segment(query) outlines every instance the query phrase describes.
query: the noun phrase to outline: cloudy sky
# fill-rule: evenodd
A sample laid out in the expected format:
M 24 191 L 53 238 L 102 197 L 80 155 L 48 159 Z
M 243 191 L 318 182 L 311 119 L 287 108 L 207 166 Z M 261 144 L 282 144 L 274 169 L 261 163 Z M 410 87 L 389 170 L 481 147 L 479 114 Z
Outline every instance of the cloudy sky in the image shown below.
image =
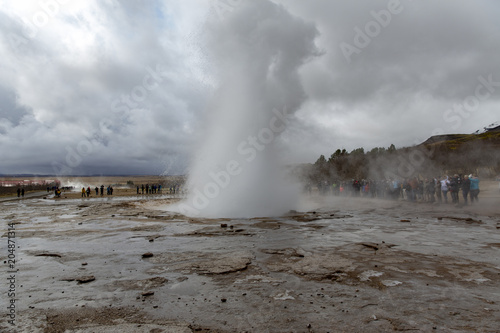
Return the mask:
M 27 173 L 52 174 L 183 174 L 199 148 L 218 97 L 226 91 L 220 86 L 231 85 L 231 68 L 223 68 L 217 57 L 245 57 L 224 42 L 225 31 L 249 26 L 271 26 L 279 32 L 281 59 L 301 58 L 300 67 L 292 66 L 293 88 L 301 92 L 301 98 L 294 100 L 292 120 L 279 138 L 287 162 L 314 162 L 320 154 L 329 155 L 337 149 L 386 147 L 393 143 L 398 147 L 418 144 L 436 133 L 470 133 L 500 119 L 500 2 L 493 0 L 384 1 L 274 0 L 123 0 L 58 0 L 0 1 L 0 174 Z M 269 29 L 255 29 L 245 42 L 249 49 L 260 47 L 258 32 L 269 34 Z M 237 15 L 249 6 L 265 11 L 278 10 L 280 15 Z M 314 46 L 305 57 L 297 43 L 308 45 L 306 39 Z M 222 133 L 231 122 L 223 122 L 217 130 Z M 232 80 L 238 80 L 238 72 L 234 72 Z M 281 84 L 283 91 L 290 86 Z

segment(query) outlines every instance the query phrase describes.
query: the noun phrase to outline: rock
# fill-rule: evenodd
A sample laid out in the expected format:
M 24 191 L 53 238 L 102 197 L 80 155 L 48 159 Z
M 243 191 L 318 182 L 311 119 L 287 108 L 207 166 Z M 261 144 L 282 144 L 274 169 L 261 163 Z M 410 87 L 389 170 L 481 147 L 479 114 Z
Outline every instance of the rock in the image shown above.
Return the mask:
M 369 243 L 361 243 L 361 245 L 362 245 L 369 248 L 374 249 L 375 251 L 379 250 L 379 244 Z
M 221 224 L 221 228 L 226 228 L 229 226 L 226 224 Z
M 52 253 L 43 253 L 41 254 L 37 254 L 36 256 L 54 257 L 56 257 L 61 258 L 62 256 L 58 254 Z
M 76 279 L 77 282 L 81 284 L 86 283 L 87 283 L 91 282 L 95 280 L 95 277 L 93 276 L 84 276 L 86 277 L 81 277 Z
M 227 300 L 226 298 L 222 298 L 221 301 L 222 302 L 224 303 L 228 301 Z
M 411 222 L 411 221 L 407 219 L 404 219 L 400 220 L 400 222 Z
M 70 282 L 75 281 L 75 278 L 68 278 L 64 279 L 61 279 L 61 281 Z
M 149 252 L 148 253 L 144 253 L 142 256 L 142 258 L 150 258 L 154 256 L 153 253 Z
M 303 258 L 304 257 L 307 255 L 308 255 L 312 254 L 305 251 L 305 250 L 301 248 L 297 248 L 296 251 L 296 256 L 299 257 Z
M 87 264 L 89 263 L 85 262 L 80 265 L 84 266 L 89 265 Z
M 145 297 L 151 296 L 155 294 L 154 293 L 153 291 L 146 291 L 145 293 L 144 291 L 141 295 Z

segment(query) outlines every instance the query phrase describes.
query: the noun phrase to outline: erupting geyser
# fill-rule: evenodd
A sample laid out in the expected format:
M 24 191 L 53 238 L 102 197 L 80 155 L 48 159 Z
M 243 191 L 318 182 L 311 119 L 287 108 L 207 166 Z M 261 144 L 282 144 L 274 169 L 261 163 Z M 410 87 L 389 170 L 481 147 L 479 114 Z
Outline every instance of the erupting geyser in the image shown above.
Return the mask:
M 190 216 L 218 217 L 241 217 L 276 216 L 295 208 L 299 194 L 298 186 L 284 177 L 277 140 L 292 120 L 293 114 L 306 98 L 298 73 L 298 68 L 317 52 L 314 42 L 317 32 L 316 28 L 291 15 L 282 7 L 265 0 L 243 2 L 222 20 L 217 19 L 207 24 L 208 45 L 217 71 L 219 86 L 207 113 L 206 128 L 201 146 L 193 159 L 187 183 L 188 196 L 176 209 Z

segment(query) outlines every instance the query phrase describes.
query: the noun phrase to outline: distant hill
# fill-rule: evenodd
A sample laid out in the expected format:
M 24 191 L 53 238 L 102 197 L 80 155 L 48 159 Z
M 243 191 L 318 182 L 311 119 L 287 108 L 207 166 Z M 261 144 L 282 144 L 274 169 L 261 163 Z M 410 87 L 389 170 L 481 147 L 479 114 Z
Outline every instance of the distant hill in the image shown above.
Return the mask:
M 471 134 L 448 134 L 432 136 L 421 144 L 415 146 L 396 149 L 393 144 L 388 148 L 379 147 L 365 153 L 362 147 L 349 152 L 339 149 L 328 158 L 322 155 L 310 168 L 301 168 L 302 173 L 307 180 L 312 182 L 321 181 L 331 182 L 336 179 L 376 179 L 422 177 L 439 177 L 445 174 L 467 174 L 474 173 L 484 177 L 494 177 L 500 174 L 500 123 L 493 123 Z
M 490 129 L 481 133 L 477 134 L 449 134 L 432 136 L 420 145 L 441 145 L 454 146 L 456 147 L 466 143 L 478 142 L 489 143 L 499 147 L 500 144 L 500 125 Z

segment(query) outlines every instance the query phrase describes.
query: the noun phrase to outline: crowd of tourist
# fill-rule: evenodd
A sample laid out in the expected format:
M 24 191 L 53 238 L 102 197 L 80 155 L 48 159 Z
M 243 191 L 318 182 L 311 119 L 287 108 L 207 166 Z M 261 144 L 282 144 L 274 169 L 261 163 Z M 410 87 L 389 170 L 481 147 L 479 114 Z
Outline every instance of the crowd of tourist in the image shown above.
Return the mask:
M 174 184 L 166 188 L 165 192 L 163 192 L 163 188 L 161 184 L 145 184 L 147 185 L 142 184 L 141 186 L 137 185 L 136 190 L 138 195 L 139 194 L 157 194 L 161 193 L 170 194 L 176 194 L 180 192 L 180 185 L 176 184 Z
M 82 187 L 81 192 L 81 196 L 84 197 L 90 197 L 92 191 L 90 187 L 91 186 L 86 187 L 88 188 Z M 96 197 L 97 195 L 98 197 L 100 192 L 100 196 L 104 196 L 104 190 L 105 186 L 103 185 L 99 186 L 101 187 L 96 186 L 94 189 Z M 113 187 L 110 185 L 106 187 L 106 194 L 109 195 L 113 195 L 113 191 L 114 191 Z
M 380 180 L 357 180 L 325 182 L 321 182 L 317 184 L 318 192 L 323 195 L 347 196 L 360 197 L 358 196 L 383 198 L 396 200 L 401 199 L 413 202 L 446 203 L 460 204 L 462 201 L 465 205 L 478 201 L 479 190 L 479 178 L 475 175 L 460 175 L 456 174 L 453 176 L 447 176 L 432 178 L 421 178 L 417 177 L 401 180 L 394 179 Z M 306 189 L 310 193 L 312 189 L 309 184 Z
M 146 194 L 150 194 L 162 193 L 162 185 L 160 184 L 145 184 L 147 185 L 142 184 L 140 188 L 137 184 L 136 190 L 137 188 L 137 194 L 145 194 L 144 192 L 146 192 Z
M 136 194 L 181 194 L 182 190 L 180 185 L 177 183 L 167 187 L 165 191 L 162 184 L 142 184 L 141 186 L 137 185 L 136 188 Z M 106 195 L 113 196 L 114 189 L 111 185 L 107 186 L 101 185 L 101 187 L 97 186 L 92 190 L 90 186 L 84 187 L 81 188 L 81 197 L 90 197 L 94 190 L 96 196 L 103 196 L 106 189 Z M 75 189 L 74 186 L 61 187 L 53 186 L 55 187 L 46 187 L 47 192 L 54 191 L 54 197 L 60 197 L 62 190 L 72 191 Z M 24 196 L 24 189 L 18 188 L 17 193 L 18 197 Z

